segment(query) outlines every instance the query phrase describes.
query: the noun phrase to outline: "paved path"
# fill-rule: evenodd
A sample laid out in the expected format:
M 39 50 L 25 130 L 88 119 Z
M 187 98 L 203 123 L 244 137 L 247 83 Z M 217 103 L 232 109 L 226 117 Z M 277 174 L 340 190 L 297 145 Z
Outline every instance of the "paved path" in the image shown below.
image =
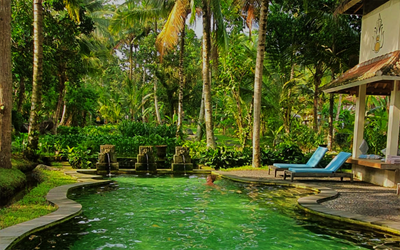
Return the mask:
M 339 178 L 298 178 L 291 182 L 288 180 L 283 180 L 282 176 L 275 177 L 271 175 L 265 170 L 249 170 L 245 171 L 214 171 L 229 178 L 246 181 L 254 181 L 306 187 L 320 190 L 320 192 L 316 195 L 299 199 L 299 205 L 311 212 L 330 218 L 342 220 L 352 223 L 368 226 L 400 235 L 400 198 L 396 194 L 396 190 L 393 188 L 382 187 L 356 180 L 352 182 L 345 180 L 342 183 Z

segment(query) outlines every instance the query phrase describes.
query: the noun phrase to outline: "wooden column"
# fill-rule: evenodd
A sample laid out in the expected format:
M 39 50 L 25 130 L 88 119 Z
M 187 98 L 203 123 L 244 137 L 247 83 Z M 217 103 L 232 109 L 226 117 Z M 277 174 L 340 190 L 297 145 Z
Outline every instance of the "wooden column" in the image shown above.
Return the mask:
M 356 102 L 356 111 L 355 116 L 354 131 L 353 144 L 352 157 L 354 158 L 358 158 L 361 153 L 359 149 L 359 145 L 360 146 L 363 139 L 364 129 L 365 113 L 366 91 L 366 85 L 361 85 L 358 90 Z
M 394 80 L 394 85 L 390 98 L 389 116 L 388 125 L 387 139 L 386 152 L 386 156 L 389 155 L 397 155 L 398 147 L 399 128 L 400 122 L 400 93 L 399 89 L 400 81 L 396 80 L 395 82 Z

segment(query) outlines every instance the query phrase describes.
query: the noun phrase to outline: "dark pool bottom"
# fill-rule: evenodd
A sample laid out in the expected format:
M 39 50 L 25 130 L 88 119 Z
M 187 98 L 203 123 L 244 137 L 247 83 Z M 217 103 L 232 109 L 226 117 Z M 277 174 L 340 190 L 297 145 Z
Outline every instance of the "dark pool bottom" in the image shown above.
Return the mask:
M 385 249 L 400 247 L 399 238 L 370 231 L 363 231 L 357 228 L 308 216 L 296 208 L 296 202 L 299 197 L 310 194 L 310 191 L 292 188 L 237 183 L 226 180 L 217 181 L 214 187 L 205 185 L 205 176 L 146 176 L 142 177 L 121 176 L 114 178 L 115 182 L 107 186 L 77 191 L 70 197 L 83 205 L 83 213 L 72 220 L 47 230 L 29 236 L 12 249 L 94 249 L 98 250 L 109 249 L 260 249 Z

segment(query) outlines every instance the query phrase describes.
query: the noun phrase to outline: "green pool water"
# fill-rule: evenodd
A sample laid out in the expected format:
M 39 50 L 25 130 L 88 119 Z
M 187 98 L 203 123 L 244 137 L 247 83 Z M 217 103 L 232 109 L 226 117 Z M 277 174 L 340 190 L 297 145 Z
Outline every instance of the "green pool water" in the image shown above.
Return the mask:
M 69 197 L 84 205 L 82 214 L 67 222 L 29 236 L 12 249 L 15 249 L 126 249 L 285 249 L 362 249 L 399 244 L 395 240 L 388 241 L 387 237 L 370 232 L 365 232 L 329 221 L 317 220 L 304 214 L 295 207 L 298 197 L 310 194 L 310 191 L 276 186 L 262 186 L 251 184 L 243 184 L 225 180 L 218 180 L 215 187 L 205 186 L 205 176 L 177 176 L 173 177 L 153 176 L 140 177 L 120 176 L 113 179 L 114 183 L 107 186 L 81 190 L 77 191 Z

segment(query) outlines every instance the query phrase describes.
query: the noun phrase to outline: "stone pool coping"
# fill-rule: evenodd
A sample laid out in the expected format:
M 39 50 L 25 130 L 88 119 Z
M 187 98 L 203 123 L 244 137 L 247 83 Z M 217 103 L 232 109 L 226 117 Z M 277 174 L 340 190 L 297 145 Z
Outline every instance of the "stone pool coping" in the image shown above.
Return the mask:
M 57 210 L 47 215 L 28 221 L 15 225 L 0 230 L 0 250 L 9 249 L 21 239 L 32 233 L 42 230 L 61 223 L 72 218 L 80 213 L 82 208 L 81 204 L 67 198 L 68 193 L 73 190 L 83 186 L 93 186 L 100 185 L 111 182 L 111 180 L 96 180 L 92 178 L 98 178 L 100 177 L 91 175 L 90 178 L 78 179 L 79 182 L 65 185 L 54 188 L 47 193 L 46 199 L 59 208 Z
M 112 182 L 111 180 L 103 180 L 103 176 L 95 174 L 96 170 L 86 169 L 78 169 L 66 168 L 61 170 L 66 174 L 73 176 L 77 179 L 78 183 L 68 184 L 51 189 L 45 198 L 59 209 L 47 215 L 28 221 L 11 226 L 0 230 L 0 250 L 4 250 L 9 249 L 19 241 L 28 235 L 33 233 L 50 227 L 59 224 L 72 218 L 81 213 L 82 205 L 68 198 L 68 193 L 82 186 L 97 186 Z M 191 173 L 203 174 L 207 174 L 211 173 L 211 169 L 204 169 L 202 170 L 195 170 Z M 137 171 L 129 169 L 120 169 L 119 174 L 133 174 Z M 171 173 L 171 171 L 158 171 L 161 173 Z
M 324 201 L 336 198 L 339 194 L 338 192 L 330 188 L 319 185 L 306 183 L 282 181 L 280 180 L 271 180 L 253 177 L 243 177 L 241 176 L 217 173 L 224 178 L 239 182 L 254 183 L 259 183 L 267 185 L 276 185 L 287 186 L 310 189 L 318 192 L 317 194 L 298 198 L 298 206 L 305 211 L 322 217 L 357 225 L 371 228 L 377 230 L 387 232 L 393 234 L 400 235 L 400 223 L 395 221 L 379 219 L 375 217 L 362 215 L 345 211 L 334 210 L 319 203 Z
M 72 184 L 65 185 L 54 188 L 46 196 L 47 200 L 58 207 L 56 211 L 44 216 L 12 226 L 0 230 L 0 250 L 4 250 L 9 249 L 21 239 L 32 233 L 48 228 L 72 218 L 80 213 L 82 208 L 81 204 L 67 198 L 68 193 L 73 190 L 83 186 L 93 186 L 105 184 L 111 182 L 111 180 L 99 180 L 103 176 L 92 175 L 93 171 L 84 171 L 68 170 L 64 173 L 77 177 L 79 182 Z M 302 197 L 298 199 L 298 206 L 308 212 L 327 218 L 368 227 L 374 229 L 395 234 L 400 235 L 400 223 L 368 216 L 361 215 L 343 211 L 333 210 L 319 203 L 323 201 L 336 198 L 338 196 L 338 192 L 330 188 L 319 185 L 296 182 L 296 183 L 280 180 L 274 180 L 252 177 L 243 177 L 235 175 L 216 173 L 224 178 L 239 182 L 258 183 L 269 185 L 274 185 L 289 186 L 314 190 L 319 193 L 314 195 Z M 212 171 L 198 171 L 203 174 L 209 173 Z

